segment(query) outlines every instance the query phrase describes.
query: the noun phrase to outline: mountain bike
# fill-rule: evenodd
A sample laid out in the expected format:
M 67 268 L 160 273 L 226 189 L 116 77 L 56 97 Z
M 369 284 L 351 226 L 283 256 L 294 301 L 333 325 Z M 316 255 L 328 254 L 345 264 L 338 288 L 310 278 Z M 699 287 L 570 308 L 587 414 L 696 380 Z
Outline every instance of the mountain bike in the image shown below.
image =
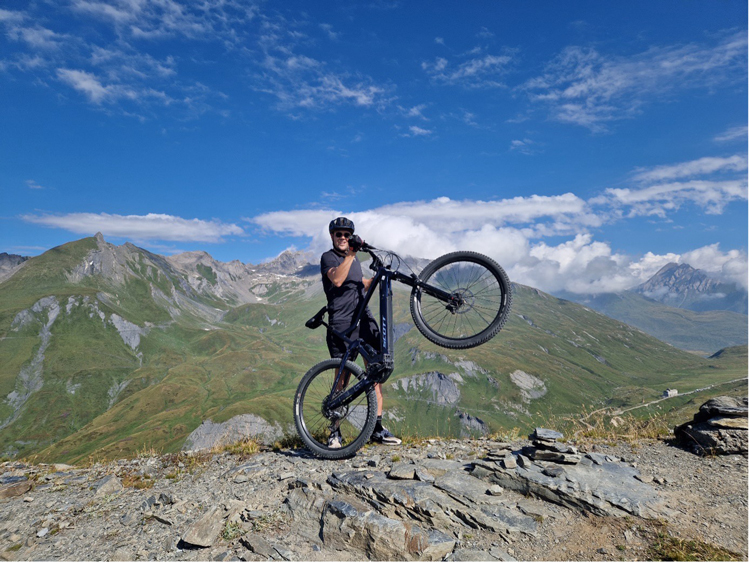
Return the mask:
M 479 253 L 467 251 L 458 251 L 441 256 L 428 264 L 419 275 L 400 272 L 401 265 L 407 265 L 395 252 L 379 250 L 365 243 L 360 250 L 368 253 L 373 261 L 369 267 L 375 274 L 351 326 L 342 332 L 334 330 L 323 319 L 328 309 L 324 307 L 305 323 L 306 327 L 313 329 L 324 326 L 348 345 L 342 358 L 332 358 L 316 364 L 304 375 L 295 394 L 294 407 L 294 420 L 299 435 L 307 447 L 319 458 L 340 459 L 352 456 L 371 436 L 376 423 L 377 411 L 376 383 L 384 383 L 394 371 L 394 336 L 392 298 L 392 280 L 411 287 L 410 312 L 415 325 L 422 335 L 435 344 L 451 349 L 467 349 L 483 344 L 495 336 L 506 322 L 512 302 L 511 287 L 507 274 L 495 261 Z M 380 334 L 379 351 L 359 339 L 350 339 L 351 335 L 366 314 L 366 307 L 377 290 L 380 298 Z M 340 448 L 328 447 L 327 439 L 335 430 L 340 432 Z M 353 361 L 357 353 L 361 354 L 367 366 L 366 371 Z

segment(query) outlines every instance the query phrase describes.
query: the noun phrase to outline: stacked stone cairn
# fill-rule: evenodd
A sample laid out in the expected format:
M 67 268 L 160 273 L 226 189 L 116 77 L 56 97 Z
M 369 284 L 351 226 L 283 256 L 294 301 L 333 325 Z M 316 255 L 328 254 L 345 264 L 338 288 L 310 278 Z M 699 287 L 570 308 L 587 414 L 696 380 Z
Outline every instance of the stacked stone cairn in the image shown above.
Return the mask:
M 558 431 L 542 428 L 537 428 L 528 436 L 532 442 L 532 446 L 527 446 L 522 449 L 521 460 L 523 464 L 523 456 L 531 460 L 567 464 L 578 464 L 582 458 L 576 447 L 557 441 L 564 439 L 564 435 Z M 553 466 L 547 469 L 554 474 L 555 467 Z M 559 469 L 560 474 L 563 469 Z
M 692 420 L 676 427 L 674 433 L 677 440 L 697 454 L 706 455 L 724 455 L 737 454 L 748 455 L 748 397 L 741 398 L 721 396 L 712 399 L 703 404 Z

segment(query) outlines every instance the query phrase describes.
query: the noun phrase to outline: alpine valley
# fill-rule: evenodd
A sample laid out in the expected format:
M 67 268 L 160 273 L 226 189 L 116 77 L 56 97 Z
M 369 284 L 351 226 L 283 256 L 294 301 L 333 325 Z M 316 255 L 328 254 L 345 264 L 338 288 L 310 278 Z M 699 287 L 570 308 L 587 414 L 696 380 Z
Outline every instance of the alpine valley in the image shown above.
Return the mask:
M 254 422 L 253 432 L 276 439 L 293 431 L 291 401 L 299 380 L 309 367 L 327 357 L 324 329 L 309 331 L 303 323 L 325 304 L 316 257 L 287 251 L 267 264 L 222 263 L 199 251 L 164 257 L 131 245 L 114 246 L 99 235 L 63 245 L 32 258 L 5 256 L 0 281 L 0 453 L 9 458 L 36 456 L 36 460 L 74 463 L 88 459 L 126 457 L 148 448 L 171 453 L 195 442 L 202 429 L 240 418 Z M 625 409 L 660 400 L 665 388 L 676 388 L 680 394 L 635 411 L 691 409 L 712 395 L 747 393 L 747 316 L 736 312 L 734 321 L 745 324 L 744 333 L 732 324 L 727 338 L 714 334 L 709 358 L 683 350 L 584 306 L 515 283 L 510 321 L 493 341 L 471 350 L 451 351 L 429 343 L 411 324 L 407 289 L 395 287 L 394 313 L 397 323 L 396 370 L 384 387 L 386 406 L 385 421 L 394 432 L 414 436 L 459 437 L 533 428 L 551 418 L 606 407 Z M 713 331 L 697 316 L 689 330 L 698 335 Z M 745 344 L 716 350 L 736 342 Z

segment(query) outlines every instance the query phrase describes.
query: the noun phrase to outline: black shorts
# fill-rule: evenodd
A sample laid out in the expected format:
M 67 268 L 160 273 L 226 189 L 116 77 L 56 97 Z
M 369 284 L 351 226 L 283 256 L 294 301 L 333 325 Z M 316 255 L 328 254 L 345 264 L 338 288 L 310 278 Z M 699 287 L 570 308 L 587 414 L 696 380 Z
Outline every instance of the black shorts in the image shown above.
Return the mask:
M 377 323 L 374 319 L 365 317 L 349 338 L 353 340 L 363 338 L 364 342 L 372 347 L 378 352 L 380 349 L 380 333 Z M 347 343 L 333 335 L 331 331 L 327 332 L 326 340 L 331 357 L 343 357 L 347 349 Z M 355 360 L 359 354 L 356 350 L 353 356 L 350 360 Z

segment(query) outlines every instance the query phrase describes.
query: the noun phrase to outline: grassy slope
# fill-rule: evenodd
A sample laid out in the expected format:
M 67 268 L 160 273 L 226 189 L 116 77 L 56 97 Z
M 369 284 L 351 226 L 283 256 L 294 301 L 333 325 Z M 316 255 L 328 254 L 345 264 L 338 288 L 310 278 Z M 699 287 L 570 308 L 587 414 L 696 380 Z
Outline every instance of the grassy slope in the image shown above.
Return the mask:
M 681 349 L 709 354 L 728 346 L 748 344 L 748 316 L 730 311 L 712 311 L 698 312 L 666 305 L 633 292 L 623 292 L 616 294 L 605 294 L 593 297 L 587 300 L 585 304 L 611 317 L 637 327 L 646 332 Z
M 397 370 L 386 385 L 386 409 L 401 419 L 390 423 L 395 430 L 414 435 L 459 435 L 461 430 L 456 410 L 467 412 L 485 421 L 493 431 L 518 427 L 526 431 L 550 415 L 580 412 L 582 406 L 629 405 L 658 398 L 664 388 L 728 381 L 747 368 L 741 357 L 710 361 L 666 345 L 639 331 L 577 305 L 517 285 L 514 312 L 506 328 L 487 345 L 466 351 L 447 351 L 428 342 L 413 328 L 397 344 Z M 319 300 L 292 299 L 278 305 L 246 305 L 229 312 L 220 331 L 184 330 L 178 338 L 167 331 L 148 337 L 154 360 L 135 374 L 153 373 L 150 378 L 161 381 L 134 393 L 79 431 L 42 453 L 46 459 L 79 460 L 94 451 L 103 456 L 120 456 L 151 446 L 166 450 L 178 450 L 188 433 L 207 417 L 219 422 L 241 413 L 254 412 L 269 420 L 291 424 L 291 396 L 304 371 L 326 355 L 323 330 L 308 331 L 302 323 L 318 310 Z M 462 387 L 459 404 L 447 407 L 408 398 L 390 386 L 396 379 L 433 370 L 461 373 L 466 383 Z M 543 398 L 524 403 L 518 388 L 510 381 L 510 373 L 520 369 L 543 380 L 549 392 Z M 469 359 L 487 370 L 488 374 L 471 377 L 451 363 Z M 408 305 L 404 293 L 397 293 L 396 321 L 409 322 Z M 158 354 L 167 355 L 157 370 Z M 500 383 L 497 389 L 486 376 Z M 156 343 L 169 337 L 171 343 Z
M 291 396 L 304 371 L 327 355 L 323 330 L 307 331 L 303 323 L 321 307 L 323 298 L 314 288 L 304 293 L 270 287 L 268 298 L 279 303 L 244 305 L 231 310 L 213 331 L 188 315 L 141 338 L 142 364 L 111 325 L 75 309 L 72 316 L 61 315 L 52 327 L 53 338 L 45 356 L 44 388 L 31 398 L 20 420 L 0 433 L 2 449 L 12 442 L 26 455 L 38 452 L 43 460 L 80 461 L 91 455 L 111 457 L 130 455 L 147 446 L 169 451 L 180 449 L 187 435 L 207 417 L 220 423 L 237 414 L 254 412 L 270 421 L 291 424 Z M 461 431 L 456 409 L 483 419 L 492 429 L 529 428 L 549 414 L 576 413 L 582 406 L 631 405 L 658 397 L 665 387 L 683 388 L 725 381 L 746 370 L 747 362 L 740 354 L 707 360 L 673 348 L 637 330 L 577 305 L 522 286 L 515 286 L 514 310 L 506 328 L 490 343 L 467 351 L 449 351 L 431 344 L 413 328 L 397 344 L 397 369 L 386 387 L 386 409 L 401 420 L 390 422 L 396 431 L 422 435 L 458 435 Z M 89 278 L 84 285 L 71 286 L 54 264 L 70 269 L 97 243 L 91 238 L 46 253 L 22 270 L 26 278 L 12 278 L 0 287 L 0 336 L 6 335 L 15 314 L 48 294 L 57 296 L 63 308 L 68 295 L 95 297 L 100 290 L 115 298 L 98 307 L 108 315 L 114 312 L 137 324 L 169 320 L 165 310 L 150 299 L 148 282 L 156 284 L 168 296 L 173 281 L 161 276 L 140 259 L 131 268 L 143 276 L 115 289 Z M 446 407 L 407 397 L 390 386 L 396 379 L 432 370 L 459 373 L 465 380 L 458 405 Z M 27 338 L 0 340 L 0 352 L 11 360 L 0 369 L 0 383 L 6 396 L 19 370 L 38 344 L 37 329 L 29 328 Z M 526 402 L 509 376 L 518 369 L 543 380 L 549 392 L 542 398 Z M 407 292 L 396 291 L 396 323 L 410 323 Z M 473 376 L 452 364 L 462 359 L 473 361 L 488 372 Z M 110 410 L 108 392 L 113 385 L 128 382 Z M 79 383 L 74 395 L 68 391 Z

